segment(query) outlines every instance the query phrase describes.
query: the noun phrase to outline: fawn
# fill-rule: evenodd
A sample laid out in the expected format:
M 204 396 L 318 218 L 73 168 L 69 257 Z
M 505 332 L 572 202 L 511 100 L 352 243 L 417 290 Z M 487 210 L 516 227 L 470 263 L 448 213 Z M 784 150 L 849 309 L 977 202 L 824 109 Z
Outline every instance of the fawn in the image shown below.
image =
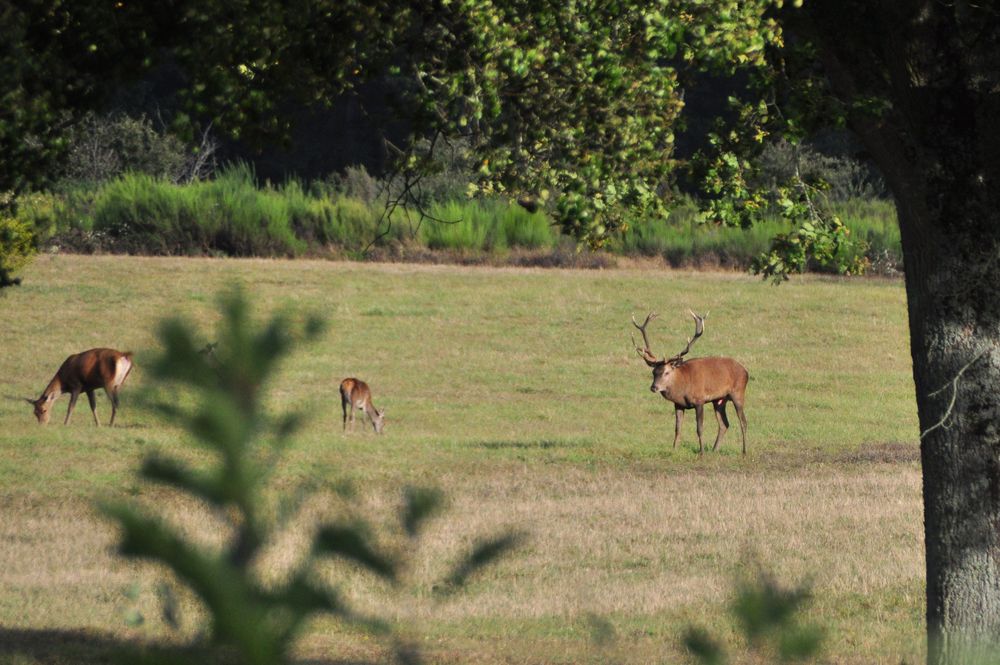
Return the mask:
M 343 427 L 346 432 L 348 417 L 348 406 L 350 406 L 350 421 L 353 429 L 355 408 L 360 408 L 368 417 L 376 433 L 381 434 L 384 427 L 384 410 L 379 410 L 374 407 L 369 386 L 358 378 L 346 378 L 341 382 L 340 387 L 343 415 Z

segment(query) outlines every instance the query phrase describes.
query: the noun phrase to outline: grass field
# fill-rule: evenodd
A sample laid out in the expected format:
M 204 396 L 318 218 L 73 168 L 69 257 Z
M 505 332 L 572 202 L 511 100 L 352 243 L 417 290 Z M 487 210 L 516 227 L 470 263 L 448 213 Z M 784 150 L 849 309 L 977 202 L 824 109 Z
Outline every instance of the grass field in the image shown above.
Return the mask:
M 115 530 L 92 509 L 96 498 L 130 496 L 166 512 L 198 539 L 218 541 L 212 516 L 134 478 L 139 460 L 154 449 L 197 460 L 182 431 L 139 408 L 137 396 L 150 385 L 142 367 L 155 350 L 157 321 L 176 314 L 200 324 L 208 341 L 217 318 L 216 294 L 234 281 L 243 284 L 260 316 L 282 309 L 323 313 L 331 325 L 322 342 L 293 354 L 271 387 L 270 409 L 308 408 L 314 416 L 276 474 L 280 490 L 308 483 L 319 490 L 261 564 L 261 575 L 276 575 L 301 552 L 298 528 L 340 508 L 331 487 L 348 482 L 389 539 L 401 488 L 410 483 L 445 488 L 452 506 L 425 535 L 407 584 L 398 590 L 334 568 L 325 571 L 355 603 L 395 619 L 434 663 L 629 663 L 684 662 L 678 638 L 690 623 L 710 628 L 737 650 L 743 645 L 726 607 L 738 575 L 762 565 L 788 584 L 811 581 L 815 597 L 804 618 L 827 627 L 826 658 L 832 662 L 916 663 L 923 660 L 923 549 L 916 419 L 901 282 L 804 277 L 777 288 L 740 274 L 667 272 L 662 270 L 556 271 L 295 261 L 47 256 L 34 261 L 22 286 L 0 296 L 0 588 L 0 662 L 27 664 L 101 662 L 120 640 L 173 639 L 156 610 L 160 570 L 115 559 Z M 732 428 L 720 452 L 698 457 L 691 413 L 679 448 L 671 449 L 673 408 L 649 392 L 650 372 L 631 349 L 629 315 L 657 310 L 649 339 L 658 355 L 680 351 L 693 328 L 688 307 L 711 314 L 692 355 L 733 355 L 748 368 L 749 455 L 739 455 L 739 427 Z M 61 424 L 68 398 L 58 401 L 51 426 L 39 428 L 21 397 L 38 395 L 66 355 L 96 345 L 135 350 L 138 367 L 123 389 L 118 428 L 94 428 L 84 399 L 68 427 Z M 475 536 L 509 528 L 528 533 L 526 545 L 453 598 L 435 601 L 429 584 Z M 304 661 L 336 663 L 386 659 L 385 645 L 326 620 L 315 621 L 297 647 Z M 345 376 L 362 376 L 387 414 L 386 434 L 341 433 L 338 381 Z M 196 633 L 199 610 L 184 598 L 181 635 Z M 125 615 L 136 608 L 147 618 L 140 627 L 127 627 Z M 102 393 L 97 410 L 106 422 L 110 406 Z M 707 439 L 715 438 L 715 421 L 707 414 Z

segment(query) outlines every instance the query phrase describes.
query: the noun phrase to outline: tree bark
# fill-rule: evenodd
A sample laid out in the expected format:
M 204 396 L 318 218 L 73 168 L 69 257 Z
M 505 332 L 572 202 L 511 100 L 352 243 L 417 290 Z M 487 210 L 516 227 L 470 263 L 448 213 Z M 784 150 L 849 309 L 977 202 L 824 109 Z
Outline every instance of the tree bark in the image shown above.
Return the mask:
M 806 4 L 810 26 L 834 92 L 845 101 L 878 95 L 891 105 L 879 114 L 854 108 L 847 119 L 882 170 L 896 201 L 903 247 L 914 378 L 921 434 L 927 585 L 928 662 L 934 665 L 995 662 L 1000 656 L 1000 322 L 1000 92 L 1000 18 L 992 6 L 925 1 L 842 2 L 819 0 Z
M 991 206 L 980 208 L 960 232 L 945 233 L 936 247 L 904 248 L 913 369 L 921 433 L 927 584 L 928 663 L 983 663 L 986 655 L 1000 655 L 1000 401 L 996 398 L 1000 389 L 1000 264 L 1000 220 L 995 218 L 1000 202 L 995 196 Z M 928 189 L 927 195 L 952 200 L 941 216 L 971 214 L 968 202 L 956 201 L 959 192 Z M 948 226 L 940 219 L 908 220 L 902 226 L 938 221 L 938 226 Z

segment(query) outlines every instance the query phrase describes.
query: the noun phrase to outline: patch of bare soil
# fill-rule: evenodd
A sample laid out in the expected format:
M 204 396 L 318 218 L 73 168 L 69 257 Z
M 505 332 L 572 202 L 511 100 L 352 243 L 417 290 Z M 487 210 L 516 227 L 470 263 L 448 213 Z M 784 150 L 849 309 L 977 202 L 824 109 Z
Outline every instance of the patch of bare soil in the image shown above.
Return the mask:
M 898 464 L 920 462 L 920 452 L 919 447 L 911 443 L 895 442 L 887 442 L 885 443 L 865 444 L 855 450 L 842 452 L 835 457 L 835 462 L 863 464 L 868 463 L 877 463 Z

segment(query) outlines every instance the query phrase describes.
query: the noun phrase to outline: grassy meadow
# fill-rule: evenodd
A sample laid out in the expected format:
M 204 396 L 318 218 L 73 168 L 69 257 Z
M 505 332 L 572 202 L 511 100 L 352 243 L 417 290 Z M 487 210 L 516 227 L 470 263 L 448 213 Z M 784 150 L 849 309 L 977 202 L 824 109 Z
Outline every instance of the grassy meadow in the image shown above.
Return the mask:
M 140 406 L 140 393 L 153 388 L 142 367 L 156 350 L 156 323 L 166 316 L 185 316 L 212 339 L 218 293 L 234 282 L 244 286 L 259 318 L 279 310 L 322 313 L 330 323 L 324 339 L 291 355 L 270 387 L 270 409 L 306 408 L 313 416 L 275 473 L 280 492 L 308 486 L 315 491 L 260 563 L 260 575 L 276 579 L 301 553 L 302 529 L 344 507 L 335 488 L 350 486 L 388 543 L 397 537 L 393 520 L 405 485 L 434 485 L 446 490 L 451 508 L 426 531 L 405 584 L 396 589 L 338 566 L 320 571 L 359 607 L 392 618 L 434 663 L 684 663 L 680 637 L 687 625 L 705 626 L 738 652 L 745 646 L 727 609 L 737 579 L 763 566 L 786 584 L 810 582 L 815 596 L 803 618 L 826 627 L 825 660 L 841 663 L 916 663 L 924 660 L 924 566 L 916 415 L 901 281 L 803 276 L 777 288 L 746 275 L 636 268 L 592 271 L 301 261 L 40 255 L 25 273 L 23 285 L 0 296 L 0 660 L 20 665 L 104 662 L 116 642 L 178 639 L 159 616 L 157 590 L 163 571 L 115 558 L 116 530 L 92 508 L 98 498 L 130 496 L 163 512 L 195 538 L 210 544 L 222 538 L 213 515 L 135 479 L 139 460 L 156 449 L 196 461 L 204 452 L 192 448 L 183 431 Z M 698 457 L 693 412 L 686 417 L 681 444 L 672 450 L 673 407 L 649 392 L 650 372 L 631 348 L 629 315 L 660 312 L 649 331 L 654 353 L 678 352 L 694 329 L 686 309 L 711 313 L 691 355 L 732 355 L 750 370 L 748 456 L 739 455 L 739 426 L 730 406 L 731 428 L 719 452 Z M 85 398 L 63 427 L 68 395 L 57 402 L 49 427 L 39 427 L 21 397 L 38 396 L 66 355 L 97 345 L 136 351 L 136 369 L 124 387 L 116 428 L 94 428 Z M 471 547 L 474 537 L 511 528 L 528 534 L 523 547 L 475 579 L 465 593 L 439 600 L 430 588 L 456 554 Z M 297 647 L 303 662 L 338 663 L 386 659 L 389 652 L 381 641 L 325 619 L 313 621 Z M 377 437 L 367 425 L 342 434 L 337 384 L 345 376 L 363 377 L 386 412 L 386 434 Z M 180 637 L 198 631 L 199 609 L 182 593 Z M 97 412 L 106 423 L 111 405 L 101 392 Z M 717 427 L 709 409 L 705 437 L 711 445 Z M 146 619 L 139 627 L 125 620 L 138 610 Z

